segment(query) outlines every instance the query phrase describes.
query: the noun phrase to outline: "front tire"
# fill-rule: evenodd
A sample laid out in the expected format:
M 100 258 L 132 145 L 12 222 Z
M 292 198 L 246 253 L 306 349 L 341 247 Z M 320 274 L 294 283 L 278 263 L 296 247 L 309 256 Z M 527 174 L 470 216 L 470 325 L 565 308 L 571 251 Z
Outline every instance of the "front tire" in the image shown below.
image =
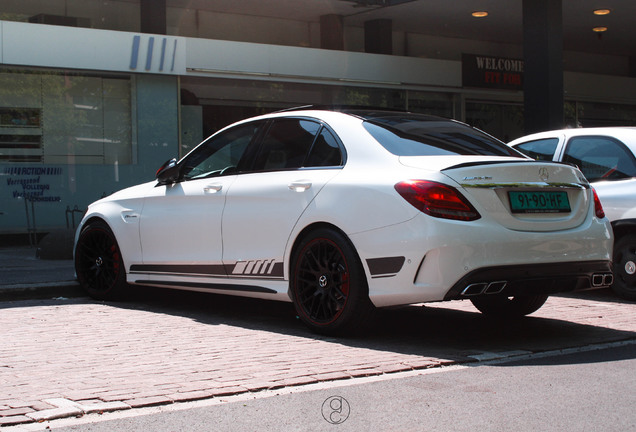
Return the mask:
M 620 237 L 617 241 L 614 246 L 613 271 L 614 269 L 614 282 L 612 286 L 613 291 L 619 296 L 628 300 L 636 301 L 636 235 L 631 234 Z
M 114 235 L 106 223 L 99 221 L 88 223 L 81 231 L 75 248 L 75 267 L 77 278 L 82 288 L 92 297 L 99 300 L 112 300 L 120 297 L 127 286 L 125 269 L 120 250 Z
M 541 295 L 529 295 L 527 296 L 515 296 L 511 297 L 501 296 L 484 296 L 471 299 L 471 301 L 476 308 L 485 315 L 490 317 L 510 319 L 513 318 L 519 318 L 532 313 L 541 308 L 549 296 Z
M 368 318 L 373 308 L 368 295 L 368 286 L 365 274 L 355 249 L 344 235 L 334 230 L 322 228 L 312 232 L 302 240 L 296 248 L 292 259 L 290 281 L 292 299 L 299 317 L 310 329 L 318 333 L 331 335 L 351 333 L 360 327 Z

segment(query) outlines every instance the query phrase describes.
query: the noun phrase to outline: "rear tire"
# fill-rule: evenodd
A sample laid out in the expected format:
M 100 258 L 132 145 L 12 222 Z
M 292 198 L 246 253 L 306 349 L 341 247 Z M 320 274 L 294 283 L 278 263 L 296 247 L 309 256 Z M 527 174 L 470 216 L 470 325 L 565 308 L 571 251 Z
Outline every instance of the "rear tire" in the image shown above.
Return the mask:
M 368 318 L 374 307 L 369 299 L 366 276 L 355 249 L 344 235 L 334 230 L 322 228 L 312 232 L 297 245 L 291 264 L 290 285 L 292 298 L 299 318 L 314 332 L 331 335 L 349 334 L 357 330 Z
M 99 300 L 111 300 L 120 298 L 127 286 L 125 269 L 120 250 L 114 235 L 106 223 L 102 221 L 88 223 L 81 231 L 75 248 L 75 267 L 77 278 L 82 288 L 92 297 Z
M 636 301 L 636 235 L 632 234 L 628 234 L 621 237 L 617 240 L 614 246 L 614 256 L 613 261 L 614 281 L 612 288 L 617 295 L 628 300 Z
M 484 296 L 471 299 L 471 301 L 476 308 L 485 315 L 491 317 L 511 319 L 509 318 L 519 318 L 532 313 L 540 309 L 549 297 L 545 295 L 530 295 L 528 296 L 515 296 L 511 297 L 501 296 Z

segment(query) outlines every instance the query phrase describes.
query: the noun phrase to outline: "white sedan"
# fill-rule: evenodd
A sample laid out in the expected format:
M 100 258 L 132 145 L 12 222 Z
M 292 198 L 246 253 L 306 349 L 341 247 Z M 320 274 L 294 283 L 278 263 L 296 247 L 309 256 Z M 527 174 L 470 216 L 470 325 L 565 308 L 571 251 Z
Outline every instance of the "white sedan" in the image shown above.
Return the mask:
M 213 292 L 294 302 L 299 317 L 314 331 L 331 334 L 349 332 L 365 322 L 372 308 L 467 298 L 483 313 L 506 317 L 528 315 L 542 306 L 549 294 L 611 285 L 612 229 L 592 188 L 577 168 L 553 162 L 535 162 L 488 135 L 459 122 L 411 113 L 353 110 L 301 109 L 265 115 L 236 123 L 211 136 L 179 161 L 171 160 L 160 168 L 154 181 L 126 189 L 91 204 L 76 234 L 75 263 L 78 281 L 94 298 L 109 299 L 123 295 L 129 284 Z
M 596 190 L 614 230 L 615 241 L 613 254 L 615 279 L 612 288 L 619 296 L 631 300 L 636 300 L 636 127 L 601 127 L 597 128 L 581 128 L 550 131 L 529 135 L 510 142 L 511 146 L 537 160 L 558 161 L 575 165 L 580 169 Z

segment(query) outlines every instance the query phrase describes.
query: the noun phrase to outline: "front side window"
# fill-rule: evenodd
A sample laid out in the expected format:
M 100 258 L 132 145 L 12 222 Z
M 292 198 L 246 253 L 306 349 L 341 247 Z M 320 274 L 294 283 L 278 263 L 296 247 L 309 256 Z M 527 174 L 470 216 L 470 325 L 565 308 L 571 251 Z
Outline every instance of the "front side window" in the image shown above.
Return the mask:
M 565 151 L 564 162 L 575 164 L 583 173 L 589 181 L 602 180 L 618 180 L 628 178 L 636 177 L 636 161 L 632 152 L 628 150 L 624 144 L 618 140 L 611 137 L 597 136 L 582 136 L 571 138 L 568 143 Z
M 187 156 L 181 164 L 182 166 L 180 175 L 182 179 L 187 180 L 218 176 L 233 173 L 239 171 L 241 161 L 250 143 L 258 132 L 263 122 L 252 122 L 242 125 L 240 125 L 212 136 Z
M 532 158 L 539 161 L 552 161 L 558 144 L 558 138 L 547 138 L 532 141 L 521 144 L 514 147 L 518 150 Z

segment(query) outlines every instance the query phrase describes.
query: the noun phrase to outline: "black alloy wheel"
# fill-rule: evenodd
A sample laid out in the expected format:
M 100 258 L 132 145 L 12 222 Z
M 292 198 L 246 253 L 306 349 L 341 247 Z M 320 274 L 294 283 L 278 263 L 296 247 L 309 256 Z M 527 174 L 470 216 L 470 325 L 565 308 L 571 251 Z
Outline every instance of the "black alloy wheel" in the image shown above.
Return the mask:
M 291 286 L 292 297 L 299 317 L 313 331 L 325 334 L 337 334 L 350 333 L 358 329 L 373 308 L 368 296 L 368 288 L 365 275 L 356 252 L 345 236 L 335 230 L 321 229 L 313 232 L 298 245 L 292 263 Z
M 75 266 L 77 277 L 81 287 L 92 297 L 101 300 L 115 299 L 121 295 L 126 285 L 124 265 L 119 247 L 113 233 L 105 223 L 100 221 L 90 223 L 82 229 L 77 242 L 75 252 Z
M 613 260 L 614 282 L 612 286 L 613 291 L 619 296 L 628 300 L 636 301 L 636 235 L 632 234 L 622 236 L 615 242 Z

